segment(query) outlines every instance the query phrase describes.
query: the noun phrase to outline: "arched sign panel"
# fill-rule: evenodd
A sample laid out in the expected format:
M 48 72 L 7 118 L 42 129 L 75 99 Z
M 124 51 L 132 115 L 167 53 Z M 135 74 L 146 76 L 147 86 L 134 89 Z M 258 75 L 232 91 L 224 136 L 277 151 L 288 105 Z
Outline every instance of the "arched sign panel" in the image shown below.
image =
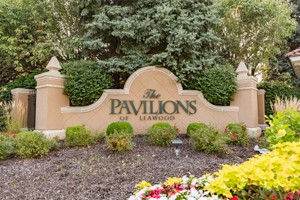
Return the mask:
M 83 124 L 88 128 L 95 131 L 98 130 L 103 131 L 111 122 L 122 121 L 127 121 L 131 123 L 134 129 L 136 134 L 142 134 L 154 123 L 162 121 L 167 122 L 178 127 L 181 133 L 185 133 L 188 124 L 195 122 L 202 122 L 208 124 L 212 124 L 220 128 L 224 128 L 229 123 L 238 123 L 238 107 L 230 106 L 214 106 L 205 100 L 201 92 L 193 90 L 183 90 L 181 85 L 177 81 L 177 77 L 173 75 L 170 71 L 164 68 L 152 67 L 153 66 L 139 69 L 129 77 L 123 89 L 116 90 L 114 89 L 106 90 L 98 101 L 91 105 L 83 107 L 64 107 L 60 110 L 63 114 L 63 119 L 64 127 Z

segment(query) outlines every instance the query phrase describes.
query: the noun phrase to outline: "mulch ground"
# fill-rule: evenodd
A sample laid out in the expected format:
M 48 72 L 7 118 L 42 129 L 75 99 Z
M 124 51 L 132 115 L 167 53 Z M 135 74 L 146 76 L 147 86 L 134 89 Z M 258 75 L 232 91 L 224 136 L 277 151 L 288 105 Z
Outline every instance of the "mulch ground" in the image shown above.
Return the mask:
M 144 136 L 135 137 L 135 148 L 131 151 L 123 153 L 117 153 L 107 150 L 104 141 L 98 144 L 89 148 L 63 148 L 58 151 L 52 152 L 49 156 L 41 158 L 26 160 L 15 158 L 0 162 L 0 199 L 31 199 L 59 199 L 68 200 L 74 199 L 83 200 L 87 199 L 110 200 L 126 200 L 132 193 L 135 189 L 134 186 L 143 179 L 154 184 L 165 181 L 167 177 L 181 177 L 185 175 L 191 175 L 200 176 L 204 174 L 214 172 L 221 168 L 220 164 L 230 164 L 241 163 L 256 154 L 253 150 L 254 141 L 247 147 L 243 147 L 231 146 L 232 153 L 224 155 L 212 154 L 208 154 L 196 151 L 192 149 L 187 138 L 182 137 L 183 143 L 179 157 L 175 156 L 174 149 L 170 147 L 168 148 L 157 147 L 147 143 Z

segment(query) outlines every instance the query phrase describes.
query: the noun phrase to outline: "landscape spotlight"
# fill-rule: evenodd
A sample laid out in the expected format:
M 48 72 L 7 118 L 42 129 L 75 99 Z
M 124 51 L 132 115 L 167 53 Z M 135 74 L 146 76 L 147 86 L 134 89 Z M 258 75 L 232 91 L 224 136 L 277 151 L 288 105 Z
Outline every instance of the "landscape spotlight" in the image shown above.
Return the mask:
M 178 140 L 172 140 L 171 143 L 172 141 L 172 146 L 175 147 L 175 153 L 177 157 L 179 154 L 179 150 L 180 152 L 179 147 L 182 146 L 183 143 L 182 140 L 176 139 Z

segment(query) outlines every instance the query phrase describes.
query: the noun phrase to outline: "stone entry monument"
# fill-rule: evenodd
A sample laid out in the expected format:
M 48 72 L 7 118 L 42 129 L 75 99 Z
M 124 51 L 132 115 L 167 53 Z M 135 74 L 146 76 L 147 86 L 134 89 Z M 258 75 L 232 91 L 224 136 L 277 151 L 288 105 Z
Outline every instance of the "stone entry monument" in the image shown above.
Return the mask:
M 192 90 L 183 90 L 181 84 L 177 82 L 177 77 L 167 69 L 153 66 L 145 67 L 138 70 L 129 77 L 123 89 L 108 89 L 104 91 L 100 99 L 91 105 L 82 107 L 70 107 L 68 97 L 63 93 L 64 83 L 64 76 L 59 73 L 61 66 L 54 56 L 47 66 L 48 72 L 36 76 L 37 83 L 36 92 L 37 96 L 36 119 L 36 130 L 40 130 L 50 136 L 63 135 L 66 128 L 70 126 L 79 125 L 84 125 L 89 129 L 93 131 L 104 131 L 110 122 L 123 121 L 127 121 L 131 123 L 136 134 L 142 134 L 154 123 L 161 121 L 167 122 L 178 127 L 181 133 L 185 133 L 188 125 L 194 122 L 201 122 L 214 125 L 223 130 L 228 123 L 235 123 L 244 122 L 251 132 L 256 133 L 260 132 L 259 126 L 259 119 L 264 123 L 262 118 L 257 115 L 265 114 L 258 111 L 258 107 L 264 104 L 263 92 L 258 92 L 256 87 L 257 79 L 247 75 L 247 69 L 243 61 L 239 66 L 237 70 L 237 81 L 238 89 L 233 102 L 231 102 L 231 106 L 216 106 L 211 104 L 205 99 L 200 91 Z

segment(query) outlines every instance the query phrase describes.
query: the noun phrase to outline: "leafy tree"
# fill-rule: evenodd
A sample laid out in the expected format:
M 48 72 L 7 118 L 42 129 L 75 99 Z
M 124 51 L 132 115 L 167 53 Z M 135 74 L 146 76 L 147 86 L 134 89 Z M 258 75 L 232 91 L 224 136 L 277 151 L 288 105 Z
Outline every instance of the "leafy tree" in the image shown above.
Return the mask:
M 219 22 L 216 8 L 212 4 L 211 0 L 129 0 L 85 0 L 81 2 L 82 17 L 87 25 L 87 32 L 84 38 L 84 45 L 90 52 L 89 56 L 99 59 L 99 64 L 113 74 L 116 83 L 115 87 L 120 88 L 130 73 L 137 69 L 146 65 L 159 65 L 168 68 L 178 76 L 180 81 L 185 87 L 189 87 L 189 82 L 194 78 L 198 76 L 203 69 L 214 65 L 218 57 L 214 48 L 218 44 L 219 39 L 212 30 Z
M 7 0 L 5 1 L 0 1 L 0 73 L 0 86 L 4 85 L 10 81 L 15 79 L 18 75 L 25 75 L 34 69 L 44 67 L 53 55 L 58 56 L 61 60 L 81 58 L 79 40 L 79 35 L 83 29 L 79 24 L 80 17 L 77 8 L 79 0 L 42 0 Z
M 284 0 L 217 0 L 219 6 L 221 11 L 222 21 L 222 25 L 219 31 L 220 34 L 223 39 L 223 55 L 227 58 L 229 62 L 235 66 L 243 59 L 251 69 L 251 74 L 254 75 L 258 68 L 268 66 L 270 60 L 280 53 L 282 48 L 286 45 L 287 41 L 286 39 L 291 36 L 296 27 L 296 23 L 294 19 L 291 18 L 292 9 L 288 2 Z
M 297 22 L 297 27 L 296 29 L 293 33 L 291 38 L 288 43 L 290 50 L 293 50 L 300 47 L 300 0 L 290 0 L 291 6 L 293 6 L 293 11 L 292 16 Z

